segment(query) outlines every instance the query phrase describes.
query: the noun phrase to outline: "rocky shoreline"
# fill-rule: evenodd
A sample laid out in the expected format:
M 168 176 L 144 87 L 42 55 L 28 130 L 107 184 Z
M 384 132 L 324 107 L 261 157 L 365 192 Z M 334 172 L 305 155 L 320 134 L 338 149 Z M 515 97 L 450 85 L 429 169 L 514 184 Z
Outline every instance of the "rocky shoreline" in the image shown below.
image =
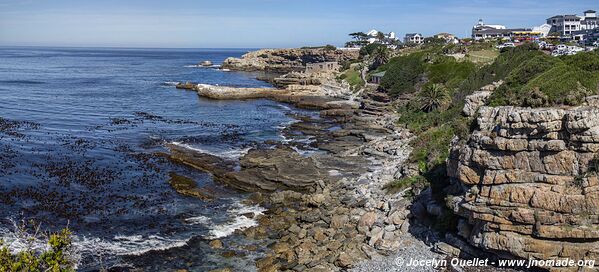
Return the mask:
M 408 131 L 395 125 L 396 115 L 379 101 L 389 99 L 382 93 L 372 90 L 360 96 L 359 101 L 347 100 L 354 95 L 348 90 L 331 95 L 320 85 L 288 85 L 285 89 L 265 88 L 236 88 L 186 83 L 176 87 L 196 91 L 199 96 L 212 99 L 245 99 L 266 98 L 304 108 L 319 109 L 323 118 L 316 119 L 304 117 L 283 131 L 285 138 L 300 134 L 313 139 L 309 146 L 321 152 L 302 156 L 295 147 L 276 143 L 267 143 L 250 151 L 239 160 L 239 169 L 231 168 L 231 163 L 209 155 L 171 145 L 171 160 L 211 173 L 215 179 L 241 191 L 254 193 L 250 198 L 251 204 L 257 204 L 268 208 L 264 215 L 257 218 L 260 225 L 243 230 L 243 235 L 251 239 L 266 239 L 276 241 L 268 245 L 270 249 L 265 257 L 256 261 L 258 271 L 336 271 L 348 269 L 363 260 L 376 259 L 416 243 L 412 233 L 428 231 L 410 221 L 410 200 L 400 192 L 389 194 L 384 187 L 388 182 L 403 176 L 403 167 L 410 151 L 409 142 L 411 135 Z M 359 108 L 364 105 L 371 105 L 367 111 Z
M 490 237 L 495 230 L 518 232 L 503 220 L 474 231 L 470 222 L 488 221 L 492 213 L 464 196 L 464 191 L 455 192 L 452 209 L 464 219 L 459 221 L 458 232 L 438 232 L 430 227 L 435 220 L 442 220 L 447 205 L 434 199 L 430 188 L 419 192 L 417 188 L 408 188 L 399 192 L 391 192 L 384 187 L 391 182 L 418 173 L 417 167 L 407 161 L 411 151 L 410 143 L 414 136 L 404 128 L 398 126 L 398 116 L 389 97 L 385 93 L 366 88 L 357 93 L 335 79 L 334 74 L 308 74 L 290 73 L 273 80 L 281 88 L 238 88 L 192 83 L 179 83 L 176 88 L 194 91 L 201 97 L 218 100 L 269 99 L 303 108 L 320 110 L 320 118 L 296 116 L 299 121 L 282 130 L 286 138 L 301 135 L 310 139 L 309 143 L 263 143 L 252 149 L 237 161 L 231 161 L 169 144 L 171 160 L 212 174 L 215 180 L 238 190 L 253 193 L 247 203 L 268 208 L 265 213 L 254 217 L 260 225 L 241 230 L 238 234 L 255 241 L 259 246 L 268 248 L 256 262 L 257 271 L 374 271 L 514 271 L 505 268 L 456 266 L 408 268 L 396 263 L 400 260 L 419 259 L 423 260 L 478 257 L 494 259 L 531 256 L 513 251 L 506 256 L 480 251 L 480 247 L 509 253 L 513 248 L 502 241 L 475 237 L 482 230 Z M 464 156 L 458 155 L 460 146 L 453 150 L 449 168 L 454 187 L 463 190 L 474 183 L 475 175 L 483 170 L 470 170 L 470 164 Z M 477 115 L 489 95 L 503 82 L 497 82 L 466 98 L 465 116 Z M 480 148 L 482 140 L 474 137 L 470 148 Z M 219 240 L 211 241 L 220 248 L 227 248 L 227 244 Z M 301 150 L 317 150 L 306 155 Z M 475 162 L 473 167 L 479 167 L 484 162 Z M 594 235 L 593 231 L 580 235 Z M 263 70 L 276 69 L 275 65 Z M 233 271 L 225 267 L 221 271 Z
M 356 59 L 358 58 L 358 51 L 354 50 L 343 50 L 324 48 L 291 48 L 287 49 L 263 49 L 247 53 L 240 58 L 229 58 L 224 61 L 221 68 L 239 71 L 267 71 L 284 74 L 285 73 L 304 71 L 306 63 L 313 63 L 329 61 L 343 62 Z

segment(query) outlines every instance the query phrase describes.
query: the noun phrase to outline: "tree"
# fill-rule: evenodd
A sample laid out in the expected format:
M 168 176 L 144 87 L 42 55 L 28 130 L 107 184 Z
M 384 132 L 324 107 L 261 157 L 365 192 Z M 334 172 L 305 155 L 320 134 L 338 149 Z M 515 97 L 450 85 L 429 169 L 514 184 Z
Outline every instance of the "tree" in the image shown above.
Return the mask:
M 385 39 L 385 35 L 384 33 L 379 31 L 376 36 L 379 41 L 383 41 Z
M 422 91 L 421 92 L 418 99 L 420 103 L 420 109 L 425 112 L 429 112 L 433 111 L 437 109 L 446 107 L 449 103 L 451 99 L 444 85 L 440 84 L 431 84 Z
M 385 46 L 381 45 L 381 46 L 376 47 L 373 53 L 372 52 L 373 62 L 372 69 L 375 69 L 389 62 L 390 56 L 390 50 Z
M 353 32 L 355 33 L 350 33 L 349 36 L 351 36 L 354 40 L 359 41 L 365 40 L 367 38 L 367 34 L 366 34 L 363 32 Z

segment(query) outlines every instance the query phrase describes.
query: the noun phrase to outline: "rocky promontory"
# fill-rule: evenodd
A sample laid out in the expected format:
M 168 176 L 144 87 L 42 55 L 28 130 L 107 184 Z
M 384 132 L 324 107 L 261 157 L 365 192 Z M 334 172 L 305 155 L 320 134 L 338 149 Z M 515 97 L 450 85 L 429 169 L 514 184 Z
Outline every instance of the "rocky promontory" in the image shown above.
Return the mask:
M 357 50 L 340 50 L 325 48 L 300 48 L 296 49 L 292 48 L 290 49 L 264 49 L 250 52 L 244 55 L 240 58 L 227 58 L 223 63 L 221 68 L 240 71 L 264 71 L 280 73 L 285 73 L 295 71 L 304 71 L 306 63 L 313 63 L 331 61 L 341 62 L 358 59 L 359 54 Z
M 554 259 L 595 260 L 599 259 L 599 180 L 597 176 L 599 169 L 599 158 L 596 153 L 599 149 L 599 108 L 594 106 L 584 106 L 569 108 L 540 108 L 534 109 L 508 106 L 494 107 L 484 106 L 477 110 L 476 127 L 466 143 L 453 145 L 448 165 L 448 174 L 452 179 L 453 191 L 448 200 L 449 205 L 460 218 L 458 227 L 459 235 L 472 245 L 494 253 L 503 258 L 511 258 L 549 260 Z

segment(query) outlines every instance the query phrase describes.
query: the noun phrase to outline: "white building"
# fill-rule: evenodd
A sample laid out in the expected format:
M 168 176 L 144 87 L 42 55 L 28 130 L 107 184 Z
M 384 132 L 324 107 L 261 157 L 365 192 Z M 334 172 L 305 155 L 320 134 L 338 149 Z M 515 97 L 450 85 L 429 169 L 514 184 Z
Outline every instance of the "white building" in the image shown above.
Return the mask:
M 533 27 L 532 32 L 539 33 L 541 38 L 547 37 L 551 30 L 552 26 L 548 24 L 544 24 L 542 25 Z
M 483 20 L 479 19 L 478 23 L 472 27 L 472 39 L 476 40 L 493 39 L 500 39 L 505 38 L 510 36 L 511 31 L 507 30 L 507 29 L 504 25 L 490 24 L 485 24 Z
M 367 37 L 366 41 L 367 40 L 369 44 L 375 43 L 379 43 L 387 45 L 390 45 L 395 44 L 393 43 L 399 39 L 396 36 L 395 32 L 391 32 L 387 33 L 386 34 L 375 29 L 372 29 L 366 33 Z
M 404 39 L 404 43 L 409 44 L 423 44 L 424 42 L 424 37 L 422 34 L 418 33 L 409 33 L 405 35 Z
M 557 15 L 547 19 L 547 24 L 551 25 L 551 32 L 555 32 L 560 33 L 561 36 L 573 36 L 578 34 L 574 32 L 586 30 L 591 30 L 595 29 L 599 27 L 599 20 L 596 11 L 592 10 L 585 11 L 583 16 L 571 15 Z

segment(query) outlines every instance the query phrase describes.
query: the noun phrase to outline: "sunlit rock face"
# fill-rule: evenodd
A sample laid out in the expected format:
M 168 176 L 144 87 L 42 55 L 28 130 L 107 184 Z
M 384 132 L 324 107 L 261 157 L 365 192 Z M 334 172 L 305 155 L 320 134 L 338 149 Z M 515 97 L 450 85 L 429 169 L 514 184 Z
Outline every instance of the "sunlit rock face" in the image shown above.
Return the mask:
M 460 217 L 459 234 L 472 245 L 496 253 L 501 257 L 543 259 L 569 258 L 574 259 L 599 259 L 599 181 L 597 172 L 599 168 L 599 108 L 591 106 L 571 108 L 549 108 L 489 107 L 483 106 L 478 111 L 476 127 L 465 144 L 453 144 L 448 165 L 448 173 L 452 180 L 455 195 L 448 197 L 448 204 Z
M 343 62 L 357 59 L 359 55 L 358 50 L 331 50 L 323 48 L 315 49 L 264 49 L 250 52 L 244 55 L 240 58 L 228 58 L 222 63 L 222 68 L 226 69 L 248 71 L 275 71 L 280 73 L 284 72 L 301 71 L 305 71 L 305 63 L 315 63 L 331 61 Z

